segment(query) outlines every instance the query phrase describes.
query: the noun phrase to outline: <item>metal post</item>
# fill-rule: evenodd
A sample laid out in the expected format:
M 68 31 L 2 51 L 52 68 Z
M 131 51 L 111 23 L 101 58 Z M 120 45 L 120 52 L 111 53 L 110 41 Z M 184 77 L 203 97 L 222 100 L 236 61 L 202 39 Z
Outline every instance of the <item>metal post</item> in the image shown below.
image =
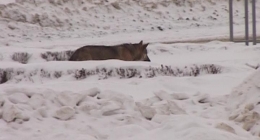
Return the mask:
M 230 26 L 229 24 L 230 28 L 230 41 L 233 41 L 233 0 L 229 0 L 229 20 Z
M 248 18 L 248 0 L 245 0 L 245 43 L 248 47 L 249 43 L 249 33 Z
M 252 33 L 253 31 L 253 45 L 256 45 L 257 44 L 256 33 L 256 1 L 254 0 L 252 0 L 252 20 L 253 28 Z

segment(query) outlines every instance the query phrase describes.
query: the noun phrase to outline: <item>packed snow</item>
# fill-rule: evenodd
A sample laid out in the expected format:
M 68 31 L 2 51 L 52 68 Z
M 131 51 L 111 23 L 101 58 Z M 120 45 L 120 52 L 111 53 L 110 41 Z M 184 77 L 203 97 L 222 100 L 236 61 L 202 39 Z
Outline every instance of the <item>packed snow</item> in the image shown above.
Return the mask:
M 259 96 L 260 90 L 260 45 L 252 46 L 246 46 L 242 43 L 227 42 L 229 33 L 228 26 L 228 0 L 142 0 L 138 1 L 122 0 L 0 0 L 0 140 L 135 140 L 249 140 L 259 140 L 260 134 L 260 100 Z M 70 62 L 66 61 L 76 49 L 85 45 L 94 44 L 113 45 L 123 43 L 137 43 L 141 40 L 150 43 L 147 49 L 151 62 L 128 62 L 117 60 Z M 234 1 L 234 14 L 235 36 L 242 39 L 244 30 L 244 20 L 243 1 Z M 260 10 L 259 1 L 256 10 Z M 257 20 L 260 20 L 260 15 L 257 13 Z

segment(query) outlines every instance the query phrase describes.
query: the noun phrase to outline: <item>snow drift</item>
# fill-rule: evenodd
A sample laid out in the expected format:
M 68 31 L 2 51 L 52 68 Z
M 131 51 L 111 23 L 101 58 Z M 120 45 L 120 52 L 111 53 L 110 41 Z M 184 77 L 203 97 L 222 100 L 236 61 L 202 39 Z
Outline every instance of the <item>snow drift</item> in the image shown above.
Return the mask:
M 247 131 L 251 132 L 253 135 L 260 136 L 260 128 L 259 130 L 260 117 L 259 113 L 260 113 L 260 84 L 260 70 L 258 69 L 257 71 L 244 80 L 241 84 L 237 86 L 229 96 L 227 102 L 227 108 L 230 113 L 230 115 L 229 119 L 238 123 Z
M 0 102 L 1 121 L 8 123 L 8 128 L 1 126 L 0 130 L 7 133 L 12 132 L 12 135 L 5 135 L 5 139 L 14 139 L 18 137 L 22 140 L 43 138 L 54 139 L 69 139 L 73 136 L 77 135 L 76 139 L 85 138 L 93 140 L 100 139 L 115 140 L 119 139 L 130 140 L 134 139 L 141 140 L 168 140 L 174 138 L 186 140 L 202 139 L 203 140 L 210 140 L 215 138 L 229 140 L 237 140 L 256 139 L 245 131 L 249 131 L 254 135 L 259 135 L 259 131 L 258 126 L 259 116 L 257 107 L 259 87 L 259 77 L 260 73 L 258 70 L 230 94 L 231 95 L 212 98 L 204 94 L 200 94 L 191 95 L 175 93 L 170 94 L 162 90 L 154 93 L 154 97 L 139 101 L 134 101 L 130 95 L 126 95 L 109 90 L 101 90 L 98 88 L 94 88 L 77 92 L 69 91 L 57 91 L 49 89 L 21 88 L 6 88 L 1 91 Z M 230 120 L 226 120 L 229 116 L 240 111 L 238 117 L 231 117 Z M 241 127 L 245 123 L 250 123 L 250 127 Z M 257 101 L 252 105 L 247 105 L 253 101 Z M 246 109 L 247 114 L 240 114 Z M 249 86 L 252 87 L 250 90 L 244 88 Z M 243 90 L 244 94 L 238 94 Z M 21 133 L 26 130 L 29 133 Z M 238 125 L 234 122 L 238 122 L 241 126 Z M 241 103 L 236 101 L 241 99 Z M 65 132 L 70 132 L 68 136 Z

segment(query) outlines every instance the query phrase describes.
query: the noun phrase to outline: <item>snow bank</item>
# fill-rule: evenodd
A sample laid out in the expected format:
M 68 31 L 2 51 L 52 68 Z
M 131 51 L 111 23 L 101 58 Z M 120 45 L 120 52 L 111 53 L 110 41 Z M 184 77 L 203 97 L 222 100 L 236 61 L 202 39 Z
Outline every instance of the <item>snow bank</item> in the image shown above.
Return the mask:
M 24 140 L 29 138 L 32 139 L 40 139 L 44 138 L 53 139 L 70 139 L 73 135 L 75 140 L 88 139 L 92 140 L 101 139 L 106 139 L 110 137 L 115 137 L 118 133 L 110 133 L 120 128 L 125 128 L 124 130 L 132 129 L 134 133 L 124 132 L 130 135 L 138 134 L 143 131 L 143 133 L 156 125 L 143 118 L 138 110 L 132 97 L 111 91 L 101 91 L 97 88 L 82 91 L 78 93 L 74 93 L 70 91 L 65 91 L 59 92 L 47 89 L 27 89 L 11 88 L 3 91 L 4 92 L 0 97 L 1 104 L 0 108 L 1 112 L 0 121 L 1 124 L 0 129 L 1 132 L 5 132 L 5 134 L 0 136 L 9 139 L 19 139 Z M 65 133 L 70 131 L 70 137 Z M 23 133 L 23 131 L 31 132 L 29 133 Z M 2 127 L 6 125 L 10 125 L 7 127 Z M 140 122 L 137 126 L 136 122 Z
M 233 133 L 223 130 L 214 128 L 215 124 L 214 125 L 214 121 L 211 121 L 199 118 L 193 116 L 183 115 L 174 115 L 169 120 L 164 123 L 158 128 L 149 132 L 130 138 L 123 139 L 126 140 L 168 140 L 172 139 L 187 140 L 212 140 L 216 139 L 227 140 L 243 140 L 250 139 L 250 138 L 238 136 L 235 134 L 231 134 Z
M 5 132 L 2 136 L 7 139 L 22 139 L 20 140 L 47 138 L 52 140 L 69 139 L 81 140 L 87 138 L 91 140 L 130 140 L 134 139 L 141 140 L 169 140 L 174 138 L 184 140 L 192 140 L 196 139 L 205 140 L 219 139 L 230 140 L 238 140 L 255 139 L 234 123 L 217 116 L 224 116 L 228 114 L 218 100 L 209 98 L 205 101 L 205 95 L 199 94 L 194 95 L 172 94 L 162 91 L 154 93 L 155 96 L 148 100 L 136 101 L 130 95 L 126 95 L 110 90 L 101 90 L 98 88 L 92 88 L 87 90 L 83 90 L 76 93 L 72 91 L 56 91 L 44 88 L 15 88 L 11 87 L 3 89 L 0 98 L 1 121 L 0 131 Z M 211 112 L 211 115 L 207 117 L 202 115 Z M 218 109 L 221 113 L 216 112 Z
M 247 78 L 239 85 L 235 88 L 228 98 L 227 103 L 227 108 L 230 113 L 230 115 L 229 119 L 238 123 L 247 131 L 251 132 L 253 135 L 260 136 L 260 125 L 259 127 L 260 119 L 260 104 L 259 106 L 260 100 L 260 70 L 258 69 L 257 71 Z

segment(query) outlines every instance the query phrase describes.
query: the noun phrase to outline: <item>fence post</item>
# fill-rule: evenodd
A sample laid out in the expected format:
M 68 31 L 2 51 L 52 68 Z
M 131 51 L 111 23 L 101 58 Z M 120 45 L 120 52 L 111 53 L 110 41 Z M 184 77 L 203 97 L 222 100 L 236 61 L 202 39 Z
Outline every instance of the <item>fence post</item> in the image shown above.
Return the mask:
M 229 22 L 230 26 L 229 24 L 230 28 L 230 41 L 234 41 L 233 38 L 233 0 L 229 0 Z
M 249 43 L 249 33 L 248 18 L 248 0 L 245 0 L 245 5 L 244 3 L 245 7 L 245 43 L 248 47 Z
M 252 18 L 253 30 L 252 28 L 253 36 L 253 45 L 256 45 L 257 44 L 256 29 L 256 0 L 252 0 Z

